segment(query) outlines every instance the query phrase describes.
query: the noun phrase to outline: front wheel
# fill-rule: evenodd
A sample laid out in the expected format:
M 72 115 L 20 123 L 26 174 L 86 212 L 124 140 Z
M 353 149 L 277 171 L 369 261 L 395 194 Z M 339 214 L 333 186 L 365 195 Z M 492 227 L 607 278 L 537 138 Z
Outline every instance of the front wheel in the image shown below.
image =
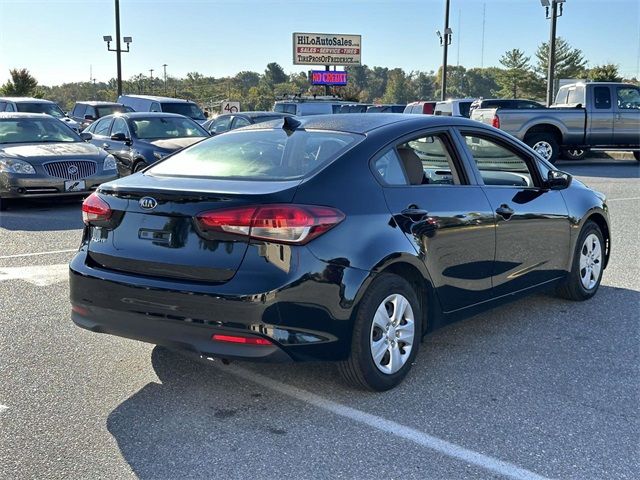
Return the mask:
M 588 149 L 574 148 L 567 148 L 562 150 L 562 155 L 564 159 L 571 160 L 575 161 L 584 159 L 588 153 Z
M 531 147 L 540 156 L 551 163 L 555 163 L 559 156 L 560 148 L 554 135 L 550 133 L 537 133 L 529 135 L 525 140 L 525 143 Z
M 591 298 L 598 290 L 602 277 L 604 267 L 605 249 L 605 245 L 602 234 L 598 225 L 591 221 L 587 221 L 584 226 L 578 239 L 572 265 L 572 269 L 564 283 L 558 289 L 558 295 L 563 298 L 576 301 L 582 301 Z
M 399 384 L 407 374 L 417 353 L 422 331 L 421 310 L 416 293 L 410 283 L 401 277 L 394 274 L 380 274 L 372 283 L 360 302 L 355 320 L 350 358 L 338 365 L 344 378 L 350 383 L 358 387 L 378 391 L 388 390 Z

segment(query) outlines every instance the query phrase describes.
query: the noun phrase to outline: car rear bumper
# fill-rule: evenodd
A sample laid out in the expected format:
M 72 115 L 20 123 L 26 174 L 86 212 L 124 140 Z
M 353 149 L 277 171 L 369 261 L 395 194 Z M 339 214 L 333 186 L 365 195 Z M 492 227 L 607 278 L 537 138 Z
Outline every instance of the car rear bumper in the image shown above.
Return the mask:
M 324 262 L 317 259 L 304 247 L 298 247 L 299 267 L 283 277 L 266 275 L 262 277 L 254 271 L 243 271 L 242 266 L 230 281 L 219 285 L 156 278 L 104 269 L 91 264 L 84 246 L 70 264 L 70 291 L 73 321 L 81 327 L 96 332 L 107 333 L 201 354 L 205 356 L 266 361 L 301 360 L 339 360 L 347 358 L 351 346 L 352 315 L 357 293 L 370 276 L 369 272 Z M 273 345 L 248 345 L 223 343 L 212 339 L 213 334 L 219 334 L 267 339 Z M 260 255 L 260 249 L 252 245 L 245 255 Z M 267 285 L 272 277 L 277 284 Z
M 81 191 L 69 192 L 65 192 L 65 179 L 41 175 L 11 175 L 0 173 L 0 197 L 5 198 L 34 198 L 64 196 L 75 196 L 86 195 L 97 189 L 100 184 L 114 180 L 118 177 L 117 172 L 106 174 L 98 174 L 82 179 L 85 183 L 85 189 Z

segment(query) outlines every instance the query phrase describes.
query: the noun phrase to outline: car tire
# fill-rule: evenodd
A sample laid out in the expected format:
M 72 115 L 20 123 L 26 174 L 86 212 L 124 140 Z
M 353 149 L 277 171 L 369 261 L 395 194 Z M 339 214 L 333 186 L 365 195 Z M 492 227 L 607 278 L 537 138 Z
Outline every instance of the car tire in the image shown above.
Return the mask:
M 578 161 L 584 159 L 588 153 L 588 149 L 576 148 L 566 148 L 562 150 L 562 158 L 567 160 L 574 161 Z
M 147 167 L 147 165 L 144 161 L 140 160 L 134 164 L 132 171 L 132 173 L 137 173 L 143 169 Z
M 422 313 L 416 293 L 410 283 L 400 276 L 393 274 L 381 274 L 375 278 L 363 296 L 358 306 L 354 326 L 350 356 L 347 360 L 339 363 L 339 370 L 347 382 L 356 387 L 376 391 L 384 391 L 393 388 L 402 381 L 410 369 L 417 353 L 422 335 Z
M 557 291 L 558 296 L 572 301 L 584 301 L 594 296 L 598 289 L 601 281 L 604 268 L 605 252 L 605 245 L 601 231 L 597 224 L 587 220 L 579 236 L 573 258 L 571 271 L 564 282 L 559 287 Z
M 636 160 L 640 162 L 640 151 L 634 151 L 633 153 Z
M 525 138 L 525 143 L 537 152 L 543 158 L 553 164 L 557 161 L 560 153 L 560 148 L 555 136 L 551 133 L 534 133 Z

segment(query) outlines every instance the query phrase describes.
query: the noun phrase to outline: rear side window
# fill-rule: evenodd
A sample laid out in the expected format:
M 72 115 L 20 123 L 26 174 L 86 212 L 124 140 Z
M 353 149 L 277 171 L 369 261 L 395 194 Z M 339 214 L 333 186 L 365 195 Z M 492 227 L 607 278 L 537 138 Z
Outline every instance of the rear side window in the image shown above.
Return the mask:
M 594 101 L 596 109 L 611 109 L 611 100 L 610 89 L 607 87 L 594 87 Z
M 386 185 L 407 185 L 408 183 L 399 159 L 395 149 L 391 149 L 385 154 L 377 159 L 374 163 L 374 169 L 377 174 L 383 181 Z
M 152 174 L 161 175 L 250 180 L 282 181 L 302 178 L 309 175 L 335 159 L 362 139 L 365 136 L 340 132 L 298 130 L 289 135 L 282 129 L 267 130 L 235 131 L 206 140 L 184 150 L 155 165 L 148 171 Z

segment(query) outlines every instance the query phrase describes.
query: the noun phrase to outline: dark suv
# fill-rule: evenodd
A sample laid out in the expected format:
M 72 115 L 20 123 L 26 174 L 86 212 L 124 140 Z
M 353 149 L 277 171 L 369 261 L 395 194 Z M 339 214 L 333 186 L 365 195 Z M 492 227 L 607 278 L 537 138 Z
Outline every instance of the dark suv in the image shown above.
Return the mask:
M 69 116 L 80 125 L 80 131 L 82 131 L 99 118 L 116 113 L 124 113 L 134 111 L 130 108 L 118 103 L 99 101 L 83 101 L 79 102 L 76 102 L 74 107 Z

